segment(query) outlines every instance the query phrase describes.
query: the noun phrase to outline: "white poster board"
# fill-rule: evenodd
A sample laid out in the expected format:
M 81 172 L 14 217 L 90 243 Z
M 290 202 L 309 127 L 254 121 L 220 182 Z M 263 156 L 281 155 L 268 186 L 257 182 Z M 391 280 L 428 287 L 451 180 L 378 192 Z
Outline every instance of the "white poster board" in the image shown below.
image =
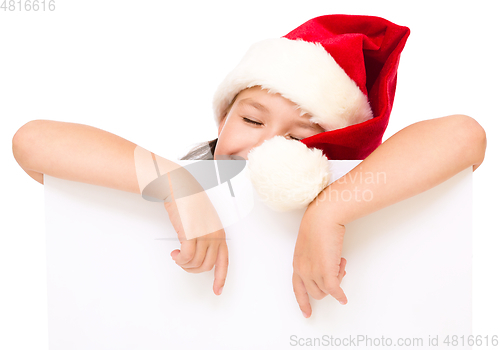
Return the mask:
M 291 282 L 293 253 L 295 240 L 304 210 L 282 213 L 274 212 L 261 203 L 243 172 L 231 181 L 235 195 L 231 198 L 226 183 L 207 191 L 225 226 L 229 255 L 229 271 L 222 296 L 215 296 L 212 290 L 213 271 L 200 274 L 189 274 L 175 264 L 169 254 L 180 246 L 162 203 L 148 202 L 139 195 L 45 176 L 45 195 L 48 283 L 49 350 L 149 349 L 273 349 L 342 347 L 363 349 L 371 346 L 400 348 L 397 342 L 414 342 L 417 349 L 435 349 L 436 336 L 440 346 L 446 336 L 472 334 L 472 170 L 468 169 L 433 189 L 346 225 L 343 254 L 347 261 L 347 275 L 341 284 L 350 302 L 343 306 L 329 296 L 319 301 L 311 299 L 313 313 L 310 319 L 304 318 L 295 300 Z M 359 161 L 330 161 L 331 165 L 346 172 Z M 456 345 L 455 349 L 470 349 Z

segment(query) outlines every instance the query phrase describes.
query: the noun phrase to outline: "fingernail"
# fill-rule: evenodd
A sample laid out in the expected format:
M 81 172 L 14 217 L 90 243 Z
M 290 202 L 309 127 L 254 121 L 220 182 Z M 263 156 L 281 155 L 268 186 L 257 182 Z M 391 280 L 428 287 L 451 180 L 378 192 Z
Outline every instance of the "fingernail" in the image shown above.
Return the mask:
M 218 295 L 222 295 L 221 294 L 223 290 L 223 287 L 221 287 L 218 291 Z
M 338 302 L 342 305 L 346 305 L 346 303 L 347 302 L 343 301 Z
M 308 317 L 306 313 L 304 312 L 302 312 L 303 315 L 306 319 Z

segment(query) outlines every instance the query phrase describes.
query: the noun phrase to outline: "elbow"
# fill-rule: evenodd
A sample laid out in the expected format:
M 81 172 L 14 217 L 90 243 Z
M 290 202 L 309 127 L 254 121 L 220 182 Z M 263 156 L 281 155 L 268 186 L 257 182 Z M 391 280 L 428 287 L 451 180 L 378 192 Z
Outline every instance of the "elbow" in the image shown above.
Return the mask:
M 13 155 L 15 159 L 23 169 L 27 169 L 30 158 L 33 153 L 33 149 L 36 145 L 36 131 L 39 127 L 39 123 L 43 123 L 43 120 L 32 120 L 20 127 L 14 135 L 12 139 L 12 149 Z
M 13 155 L 16 161 L 22 166 L 22 163 L 24 163 L 25 148 L 26 140 L 26 136 L 28 125 L 31 122 L 28 122 L 18 129 L 16 133 L 14 135 L 12 139 L 12 149 Z
M 460 137 L 463 159 L 467 161 L 469 166 L 473 166 L 473 171 L 482 163 L 485 156 L 487 142 L 485 130 L 474 118 L 464 115 L 456 115 L 452 117 L 457 124 L 457 133 Z

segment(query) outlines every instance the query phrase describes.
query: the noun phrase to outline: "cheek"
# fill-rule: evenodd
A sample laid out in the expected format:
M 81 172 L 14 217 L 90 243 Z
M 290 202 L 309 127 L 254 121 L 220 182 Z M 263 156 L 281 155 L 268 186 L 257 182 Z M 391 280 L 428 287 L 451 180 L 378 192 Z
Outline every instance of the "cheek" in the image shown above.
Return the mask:
M 220 134 L 216 149 L 215 154 L 224 155 L 228 155 L 238 153 L 248 147 L 250 142 L 252 129 L 237 121 L 236 119 L 231 122 L 229 122 L 225 125 Z
M 235 137 L 238 133 L 235 127 L 228 122 L 223 128 L 219 135 L 218 140 L 216 147 L 215 154 L 218 155 L 223 155 L 231 154 L 232 150 L 234 147 L 236 142 Z

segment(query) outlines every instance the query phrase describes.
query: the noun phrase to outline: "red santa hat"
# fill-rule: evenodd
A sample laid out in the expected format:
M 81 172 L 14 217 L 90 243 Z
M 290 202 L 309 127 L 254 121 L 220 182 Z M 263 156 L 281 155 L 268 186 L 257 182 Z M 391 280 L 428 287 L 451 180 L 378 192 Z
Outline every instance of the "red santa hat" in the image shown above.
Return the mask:
M 399 58 L 410 32 L 407 27 L 399 26 L 380 17 L 349 15 L 327 15 L 311 19 L 281 38 L 263 40 L 251 46 L 241 61 L 219 86 L 215 94 L 213 103 L 216 122 L 218 126 L 236 95 L 244 89 L 257 86 L 279 94 L 298 105 L 303 112 L 311 115 L 310 120 L 325 128 L 325 132 L 298 141 L 290 140 L 277 136 L 252 149 L 248 155 L 248 173 L 252 182 L 263 201 L 278 212 L 306 207 L 327 184 L 330 176 L 328 160 L 364 159 L 381 144 L 383 134 L 387 126 L 394 98 Z

